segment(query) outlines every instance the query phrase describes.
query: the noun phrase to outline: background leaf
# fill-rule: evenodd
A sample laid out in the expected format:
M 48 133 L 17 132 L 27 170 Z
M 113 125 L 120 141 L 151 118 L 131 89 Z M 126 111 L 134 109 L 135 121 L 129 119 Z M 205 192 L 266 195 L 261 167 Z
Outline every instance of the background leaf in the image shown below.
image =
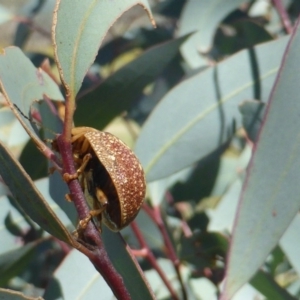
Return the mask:
M 45 200 L 42 195 L 35 187 L 33 183 L 20 164 L 12 156 L 4 146 L 0 142 L 0 173 L 5 183 L 6 183 L 15 199 L 28 215 L 45 230 L 60 239 L 70 244 L 72 244 L 73 239 L 66 229 L 54 213 Z
M 274 279 L 269 275 L 261 271 L 259 271 L 251 281 L 250 281 L 252 285 L 264 295 L 267 299 L 278 300 L 295 300 L 298 299 L 294 297 L 289 294 L 284 288 L 280 287 Z
M 27 267 L 30 261 L 36 254 L 36 247 L 37 243 L 29 243 L 31 244 L 24 245 L 13 251 L 10 251 L 4 254 L 0 255 L 0 286 L 6 286 L 9 280 L 13 277 L 17 275 Z
M 123 278 L 125 284 L 132 298 L 138 300 L 142 298 L 151 300 L 155 298 L 154 297 L 151 290 L 145 283 L 144 278 L 143 280 L 144 274 L 138 271 L 138 269 L 141 270 L 140 266 L 136 265 L 136 261 L 131 258 L 130 250 L 128 248 L 129 246 L 122 240 L 121 236 L 114 233 L 107 228 L 103 226 L 102 236 L 105 247 L 110 259 L 117 271 Z M 130 276 L 127 275 L 130 274 Z
M 270 91 L 279 67 L 281 57 L 287 42 L 287 38 L 282 38 L 275 41 L 258 46 L 251 50 L 244 50 L 213 67 L 200 72 L 179 84 L 168 93 L 156 107 L 144 125 L 137 141 L 135 150 L 144 168 L 148 182 L 167 176 L 192 164 L 214 151 L 228 140 L 237 127 L 241 126 L 241 117 L 237 106 L 245 99 L 257 98 L 263 101 L 268 99 Z M 253 65 L 259 66 L 258 73 L 254 72 Z
M 140 56 L 117 71 L 103 82 L 98 88 L 79 99 L 75 116 L 75 120 L 76 126 L 89 126 L 100 129 L 106 125 L 117 115 L 127 109 L 130 105 L 142 91 L 145 86 L 155 80 L 157 77 L 175 57 L 178 53 L 180 45 L 186 40 L 187 36 L 181 38 L 169 41 L 160 45 L 154 47 L 148 50 Z
M 42 300 L 42 298 L 40 297 L 33 297 L 27 296 L 19 292 L 14 291 L 12 290 L 4 289 L 0 289 L 0 297 L 7 300 Z
M 245 1 L 241 0 L 233 0 L 225 2 L 221 0 L 211 0 L 208 2 L 205 0 L 200 0 L 196 1 L 190 0 L 186 3 L 180 19 L 178 34 L 180 36 L 196 31 L 184 44 L 181 49 L 182 55 L 192 68 L 199 68 L 208 64 L 208 59 L 203 57 L 201 53 L 209 51 L 213 38 L 213 36 L 220 22 L 231 12 Z
M 44 295 L 45 299 L 78 299 L 78 297 L 82 299 L 92 299 L 95 295 L 99 295 L 99 291 L 101 291 L 100 299 L 109 299 L 114 297 L 112 292 L 104 280 L 89 261 L 87 257 L 75 250 L 72 250 L 66 257 L 58 269 L 55 271 L 54 276 L 47 288 Z M 75 276 L 69 276 L 70 272 L 77 275 Z
M 89 262 L 88 259 L 77 251 L 71 251 L 63 263 L 55 273 L 54 279 L 51 282 L 45 293 L 45 299 L 56 299 L 60 296 L 66 299 L 70 299 L 77 298 L 79 294 L 84 299 L 92 299 L 101 289 L 101 299 L 108 299 L 114 296 L 102 277 Z M 125 244 L 119 236 L 105 228 L 104 228 L 103 237 L 107 251 L 113 264 L 119 273 L 123 277 L 126 286 L 133 300 L 137 300 L 142 298 L 152 300 L 153 298 L 143 280 L 134 263 L 131 259 L 127 251 Z M 72 278 L 68 275 L 71 272 L 78 275 Z
M 289 44 L 283 59 L 282 65 L 270 97 L 263 123 L 254 152 L 252 159 L 249 166 L 240 201 L 239 209 L 237 213 L 228 260 L 226 283 L 221 299 L 230 299 L 235 292 L 245 283 L 249 280 L 262 264 L 268 254 L 275 246 L 284 232 L 295 216 L 300 207 L 299 199 L 300 187 L 296 180 L 300 177 L 300 156 L 300 140 L 299 131 L 300 121 L 299 116 L 300 108 L 299 97 L 300 91 L 298 65 L 294 63 L 299 61 L 300 32 L 298 24 Z
M 33 102 L 42 100 L 44 95 L 47 95 L 50 99 L 62 101 L 64 99 L 58 87 L 55 83 L 45 72 L 40 69 L 36 69 L 31 62 L 19 48 L 15 47 L 9 47 L 4 50 L 4 54 L 0 55 L 0 86 L 5 97 L 10 107 L 24 128 L 40 149 L 45 148 L 45 145 L 33 128 L 29 120 L 22 115 L 30 116 L 31 108 Z
M 139 4 L 143 6 L 147 12 L 153 24 L 154 24 L 150 11 L 150 8 L 147 0 L 125 0 L 113 2 L 107 0 L 101 1 L 87 0 L 83 1 L 79 0 L 59 0 L 54 12 L 53 31 L 53 37 L 56 61 L 57 61 L 61 77 L 64 84 L 71 93 L 75 96 L 79 90 L 84 77 L 95 58 L 101 43 L 108 30 L 117 19 L 122 14 L 133 6 Z

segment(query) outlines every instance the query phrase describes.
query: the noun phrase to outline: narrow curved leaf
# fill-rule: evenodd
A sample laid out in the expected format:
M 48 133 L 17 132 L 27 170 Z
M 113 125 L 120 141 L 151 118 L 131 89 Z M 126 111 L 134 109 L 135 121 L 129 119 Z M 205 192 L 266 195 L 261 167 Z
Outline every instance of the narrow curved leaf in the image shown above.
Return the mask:
M 36 69 L 31 62 L 19 48 L 15 47 L 9 47 L 4 49 L 4 53 L 0 56 L 0 86 L 5 97 L 11 109 L 24 128 L 31 137 L 42 152 L 47 147 L 35 132 L 29 120 L 24 117 L 24 115 L 28 116 L 33 102 L 35 102 L 43 99 L 45 95 L 53 100 L 58 100 L 62 101 L 63 97 L 56 83 L 41 69 Z
M 249 280 L 260 267 L 269 253 L 275 246 L 299 210 L 300 206 L 299 196 L 300 192 L 299 180 L 300 176 L 300 136 L 299 132 L 300 124 L 300 103 L 299 99 L 300 89 L 300 76 L 298 63 L 300 59 L 300 31 L 299 21 L 292 36 L 284 56 L 281 68 L 272 91 L 256 146 L 248 168 L 238 210 L 236 217 L 231 246 L 228 259 L 227 273 L 224 292 L 221 299 L 231 299 L 232 295 L 245 283 Z
M 251 281 L 251 285 L 254 287 L 263 294 L 266 298 L 266 299 L 279 300 L 296 300 L 298 299 L 294 297 L 289 294 L 286 289 L 285 289 L 278 284 L 271 275 L 267 274 L 263 271 L 259 271 Z
M 300 234 L 299 230 L 300 226 L 300 214 L 298 213 L 288 228 L 285 232 L 279 243 L 281 248 L 288 259 L 289 262 L 299 276 L 300 273 L 300 264 L 298 250 L 300 247 Z
M 158 76 L 178 53 L 180 45 L 186 40 L 187 36 L 184 37 L 170 41 L 154 47 L 148 50 L 139 57 L 126 65 L 117 71 L 105 81 L 96 89 L 78 101 L 77 109 L 75 115 L 75 120 L 76 126 L 83 125 L 101 129 L 106 125 L 117 115 L 130 106 L 130 105 L 142 91 L 145 86 L 155 80 Z
M 4 6 L 5 5 L 0 4 L 0 24 L 1 24 L 13 19 L 15 17 L 13 13 Z
M 33 297 L 27 296 L 21 293 L 22 292 L 17 292 L 13 290 L 5 289 L 0 288 L 0 298 L 8 300 L 42 300 L 42 298 L 40 297 Z
M 15 160 L 6 148 L 0 143 L 0 173 L 15 199 L 28 215 L 46 231 L 60 239 L 72 245 L 73 239 L 72 237 L 52 210 L 41 194 L 37 189 L 27 174 L 17 160 Z
M 16 276 L 18 276 L 21 272 L 25 272 L 26 266 L 28 269 L 28 265 L 33 258 L 38 255 L 37 250 L 37 246 L 41 241 L 35 242 L 24 245 L 15 250 L 4 253 L 0 255 L 0 286 L 7 286 L 9 280 Z
M 79 294 L 81 299 L 92 299 L 101 292 L 101 299 L 108 299 L 113 298 L 112 292 L 100 274 L 96 270 L 86 257 L 77 251 L 71 251 L 64 261 L 56 271 L 53 279 L 46 290 L 45 299 L 54 299 L 54 294 L 57 298 L 58 295 L 63 296 L 64 299 L 77 299 Z M 135 300 L 143 299 L 148 300 L 153 300 L 154 298 L 144 280 L 141 273 L 138 270 L 139 266 L 136 266 L 128 252 L 127 246 L 119 235 L 104 227 L 103 228 L 103 240 L 111 261 L 118 272 L 122 277 L 126 287 L 132 299 Z M 68 275 L 70 272 L 77 275 L 73 277 Z
M 136 259 L 132 255 L 128 245 L 124 242 L 120 235 L 114 233 L 108 229 L 103 227 L 103 231 L 102 236 L 105 247 L 110 259 L 117 271 L 123 278 L 125 285 L 129 292 L 133 300 L 145 299 L 153 300 L 154 296 L 144 277 L 144 275 L 140 267 L 137 263 Z
M 203 0 L 193 1 L 189 0 L 187 3 L 183 11 L 179 25 L 178 36 L 196 31 L 184 44 L 181 49 L 182 55 L 192 68 L 195 68 L 207 65 L 207 60 L 201 54 L 201 52 L 207 52 L 211 45 L 214 34 L 219 24 L 226 16 L 240 5 L 246 1 L 242 0 L 233 0 L 229 1 L 217 0 L 209 0 L 211 1 Z
M 97 298 L 104 299 L 114 299 L 113 293 L 105 281 L 88 259 L 88 258 L 78 251 L 74 250 L 68 253 L 68 254 L 55 272 L 53 277 L 47 287 L 44 295 L 44 299 L 90 299 Z M 76 275 L 70 277 L 70 273 Z
M 287 42 L 287 37 L 255 47 L 251 50 L 244 50 L 214 67 L 209 68 L 180 83 L 167 94 L 156 107 L 144 125 L 137 141 L 135 150 L 144 168 L 148 180 L 152 181 L 167 176 L 188 166 L 211 153 L 230 138 L 230 134 L 235 130 L 233 121 L 237 127 L 241 125 L 241 116 L 237 106 L 246 99 L 257 98 L 263 101 L 267 100 L 280 64 L 280 60 Z M 257 67 L 258 72 L 253 72 L 253 64 Z
M 107 32 L 114 22 L 126 11 L 138 4 L 144 7 L 154 25 L 149 5 L 147 0 L 121 0 L 123 1 L 97 0 L 58 0 L 56 8 L 54 12 L 53 27 L 53 36 L 55 55 L 61 77 L 66 88 L 74 97 L 79 90 L 84 77 L 95 58 L 101 43 Z
M 262 121 L 265 111 L 265 103 L 252 99 L 254 100 L 245 100 L 239 107 L 239 109 L 242 115 L 242 120 L 243 126 L 247 133 L 249 139 L 254 142 L 256 141 L 258 133 L 261 127 Z

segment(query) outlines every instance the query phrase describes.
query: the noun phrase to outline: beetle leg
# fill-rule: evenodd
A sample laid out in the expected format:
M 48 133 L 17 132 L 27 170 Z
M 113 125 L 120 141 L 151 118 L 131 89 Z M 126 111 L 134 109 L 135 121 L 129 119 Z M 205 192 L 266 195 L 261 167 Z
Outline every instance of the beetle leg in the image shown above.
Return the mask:
M 92 157 L 93 156 L 89 153 L 83 157 L 82 165 L 81 163 L 81 165 L 74 174 L 64 173 L 63 176 L 64 181 L 68 183 L 70 181 L 78 178 L 80 174 L 82 174 L 86 167 L 89 161 Z
M 78 224 L 79 229 L 77 229 L 77 232 L 80 228 L 82 231 L 82 229 L 84 230 L 87 226 L 87 225 L 91 219 L 92 217 L 90 214 L 89 216 L 79 221 L 79 226 Z
M 98 217 L 98 219 L 100 215 L 101 216 L 102 213 L 105 208 L 106 207 L 102 207 L 102 208 L 94 210 L 92 210 L 89 212 L 89 216 L 81 220 L 80 220 L 79 224 L 79 228 L 81 229 L 85 229 L 88 223 L 93 217 Z M 101 228 L 99 228 L 99 229 L 101 233 Z M 101 221 L 101 217 L 100 217 L 100 221 Z M 101 223 L 99 224 L 101 227 Z
M 94 203 L 94 208 L 89 212 L 89 216 L 84 219 L 80 220 L 79 225 L 79 226 L 81 229 L 85 229 L 88 223 L 91 219 L 95 217 L 98 219 L 99 223 L 99 230 L 101 233 L 101 215 L 102 213 L 106 208 L 108 201 L 104 193 L 101 189 L 97 188 L 96 191 L 96 197 L 98 201 Z
M 65 194 L 65 198 L 68 202 L 72 202 L 71 194 Z
M 108 203 L 108 200 L 106 196 L 103 191 L 99 188 L 96 188 L 96 197 L 99 203 L 97 206 L 100 204 L 102 211 L 105 209 Z

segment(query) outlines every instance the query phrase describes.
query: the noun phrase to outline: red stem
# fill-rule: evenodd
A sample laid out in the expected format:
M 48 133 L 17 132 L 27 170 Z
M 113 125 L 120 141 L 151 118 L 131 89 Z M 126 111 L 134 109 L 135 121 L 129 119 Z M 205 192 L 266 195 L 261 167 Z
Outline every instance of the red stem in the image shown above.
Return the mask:
M 158 227 L 161 233 L 165 243 L 167 251 L 168 251 L 168 256 L 172 262 L 178 278 L 181 285 L 182 292 L 184 300 L 187 299 L 187 295 L 182 278 L 180 271 L 180 262 L 177 256 L 174 248 L 172 243 L 170 239 L 164 223 L 161 216 L 160 210 L 161 209 L 157 206 L 152 209 L 148 206 L 144 204 L 143 208 L 146 212 L 148 214 Z
M 100 235 L 95 226 L 90 221 L 80 237 L 82 240 L 83 247 L 79 250 L 86 254 L 97 270 L 107 282 L 117 299 L 129 300 L 131 298 L 124 284 L 123 278 L 117 272 L 111 262 L 105 249 Z M 85 199 L 80 185 L 78 180 L 71 180 L 68 184 L 71 196 L 79 216 L 80 220 L 85 219 L 89 214 L 89 208 Z M 63 163 L 63 173 L 75 174 L 76 172 L 73 160 L 71 144 L 65 140 L 63 135 L 57 136 L 57 142 Z
M 31 29 L 37 32 L 38 32 L 46 37 L 51 37 L 51 33 L 36 25 L 32 20 L 32 19 L 20 16 L 15 16 L 14 19 L 17 22 L 25 24 Z
M 137 222 L 131 222 L 131 227 L 142 248 L 142 250 L 146 250 L 145 258 L 149 261 L 152 266 L 157 272 L 166 286 L 170 293 L 172 297 L 172 299 L 176 300 L 179 299 L 175 291 L 171 285 L 168 279 L 165 275 L 161 268 L 158 264 L 156 259 L 152 252 L 149 248 L 141 232 L 136 223 Z
M 98 230 L 91 221 L 84 230 L 80 231 L 78 240 L 82 246 L 77 249 L 85 254 L 90 260 L 99 273 L 101 274 L 111 289 L 117 299 L 122 299 L 127 300 L 131 299 L 130 295 L 125 286 L 123 279 L 115 269 L 110 260 L 105 248 Z M 62 135 L 59 135 L 56 140 L 59 151 L 62 159 L 63 167 L 62 175 L 66 173 L 72 175 L 76 174 L 76 171 L 73 158 L 71 139 L 71 132 L 73 120 L 73 116 L 75 109 L 75 97 L 66 86 L 67 95 L 66 100 L 64 126 Z M 89 208 L 84 196 L 83 192 L 78 179 L 74 179 L 67 182 L 71 194 L 71 198 L 74 203 L 80 220 L 86 219 L 89 215 Z
M 285 29 L 288 34 L 292 33 L 293 29 L 293 27 L 290 21 L 289 17 L 285 8 L 283 5 L 282 0 L 272 0 L 275 7 L 280 17 L 282 22 Z

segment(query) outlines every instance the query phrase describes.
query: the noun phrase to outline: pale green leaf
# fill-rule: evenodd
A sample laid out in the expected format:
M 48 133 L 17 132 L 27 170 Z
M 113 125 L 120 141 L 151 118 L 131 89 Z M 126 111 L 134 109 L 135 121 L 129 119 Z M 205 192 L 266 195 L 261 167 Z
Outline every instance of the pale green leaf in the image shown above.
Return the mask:
M 165 177 L 189 166 L 218 148 L 228 140 L 237 127 L 241 126 L 241 115 L 237 106 L 246 99 L 258 98 L 263 101 L 267 101 L 272 86 L 279 67 L 281 58 L 287 42 L 287 37 L 255 47 L 251 50 L 244 50 L 224 61 L 195 75 L 179 84 L 174 88 L 161 100 L 144 125 L 136 144 L 135 150 L 144 168 L 148 180 L 152 181 Z M 260 68 L 256 77 L 253 70 L 253 62 Z
M 39 297 L 33 297 L 27 296 L 19 292 L 13 291 L 14 290 L 4 289 L 0 288 L 0 297 L 1 299 L 10 300 L 43 300 L 43 298 Z
M 9 151 L 0 142 L 0 173 L 4 181 L 9 188 L 14 198 L 26 213 L 30 216 L 32 220 L 39 224 L 42 228 L 51 234 L 64 241 L 71 244 L 73 239 L 61 222 L 57 217 L 44 198 L 34 185 L 30 178 L 24 170 L 17 160 L 15 160 Z
M 4 53 L 0 55 L 0 86 L 5 97 L 10 107 L 24 128 L 41 150 L 44 149 L 45 145 L 41 140 L 32 127 L 30 121 L 23 116 L 23 114 L 28 116 L 33 102 L 42 100 L 45 95 L 53 100 L 58 100 L 62 101 L 63 97 L 57 85 L 45 72 L 40 69 L 36 69 L 31 62 L 19 48 L 15 47 L 9 47 L 4 49 Z
M 1 24 L 13 19 L 14 18 L 14 14 L 1 4 L 0 5 L 0 24 Z
M 193 1 L 189 0 L 186 5 L 180 18 L 178 34 L 180 36 L 196 31 L 183 45 L 181 48 L 182 55 L 192 68 L 200 67 L 208 64 L 207 59 L 202 56 L 201 53 L 210 50 L 211 44 L 216 30 L 220 23 L 226 16 L 240 5 L 246 1 L 242 0 L 233 0 L 229 1 L 217 0 L 201 0 Z
M 99 299 L 113 299 L 113 293 L 103 278 L 91 263 L 88 258 L 78 251 L 72 250 L 66 257 L 54 274 L 54 278 L 50 282 L 44 295 L 45 299 L 57 299 L 58 296 L 61 299 L 95 299 L 97 294 Z M 74 274 L 74 276 L 70 276 L 70 274 Z
M 119 236 L 103 226 L 102 238 L 107 252 L 111 261 L 119 274 L 123 277 L 124 283 L 130 294 L 133 300 L 146 299 L 152 300 L 154 297 L 151 290 L 146 283 L 143 272 L 141 270 L 139 265 L 136 265 L 136 261 L 132 259 L 131 254 L 129 249 L 126 248 L 130 247 L 120 238 L 120 234 Z
M 106 125 L 117 115 L 127 109 L 147 85 L 155 80 L 160 73 L 166 68 L 178 53 L 180 45 L 186 40 L 187 36 L 172 40 L 150 48 L 137 58 L 118 70 L 104 81 L 100 86 L 79 100 L 77 105 L 77 109 L 74 117 L 76 125 L 89 126 L 101 129 Z
M 94 267 L 86 257 L 77 251 L 71 251 L 57 271 L 55 272 L 54 279 L 49 285 L 46 291 L 45 296 L 46 299 L 52 299 L 53 295 L 62 295 L 66 299 L 74 299 L 78 298 L 85 299 L 93 299 L 97 295 L 101 295 L 99 299 L 109 299 L 114 297 L 109 287 L 100 274 L 96 271 Z M 111 261 L 118 272 L 123 278 L 125 285 L 129 292 L 133 300 L 146 299 L 152 300 L 153 298 L 150 293 L 135 265 L 128 253 L 126 248 L 127 246 L 118 234 L 112 232 L 105 228 L 104 227 L 103 240 Z M 70 272 L 77 275 L 69 277 Z
M 299 258 L 300 240 L 300 231 L 299 233 L 300 225 L 300 214 L 298 213 L 291 224 L 290 225 L 283 236 L 280 241 L 280 246 L 281 248 L 284 252 L 290 263 L 293 267 L 299 276 L 300 274 L 300 262 Z
M 285 54 L 282 65 L 272 92 L 266 111 L 262 126 L 247 173 L 236 218 L 228 261 L 225 289 L 221 299 L 231 299 L 232 295 L 245 283 L 249 280 L 260 267 L 270 252 L 275 246 L 299 210 L 300 206 L 299 196 L 300 192 L 299 180 L 300 176 L 300 136 L 299 132 L 300 124 L 300 104 L 299 100 L 300 88 L 300 76 L 298 62 L 300 58 L 299 48 L 300 44 L 300 32 L 298 23 L 297 29 L 291 39 Z
M 95 58 L 101 43 L 107 32 L 116 20 L 126 11 L 135 5 L 139 4 L 143 6 L 153 22 L 149 5 L 147 0 L 124 0 L 120 1 L 100 0 L 63 0 L 65 1 L 58 0 L 54 14 L 53 41 L 54 39 L 55 55 L 62 80 L 66 88 L 75 96 L 79 90 L 84 77 Z

